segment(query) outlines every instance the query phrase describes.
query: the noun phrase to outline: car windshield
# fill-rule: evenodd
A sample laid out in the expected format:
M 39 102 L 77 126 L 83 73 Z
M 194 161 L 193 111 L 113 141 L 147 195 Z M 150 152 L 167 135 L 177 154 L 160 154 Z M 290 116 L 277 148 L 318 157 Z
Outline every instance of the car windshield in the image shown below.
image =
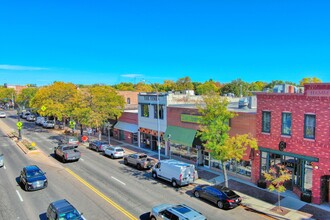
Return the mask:
M 68 146 L 63 148 L 64 151 L 69 150 L 73 150 L 75 148 L 72 146 Z
M 237 196 L 236 195 L 236 193 L 234 191 L 230 190 L 227 190 L 223 192 L 229 197 Z
M 125 151 L 122 149 L 117 149 L 114 151 L 119 152 Z
M 40 176 L 44 174 L 41 170 L 30 170 L 32 171 L 28 171 L 26 174 L 28 178 L 33 177 Z
M 140 155 L 139 157 L 140 159 L 147 158 L 147 155 Z
M 59 220 L 68 220 L 81 219 L 80 216 L 79 212 L 76 210 L 71 210 L 71 211 L 64 213 L 59 214 Z

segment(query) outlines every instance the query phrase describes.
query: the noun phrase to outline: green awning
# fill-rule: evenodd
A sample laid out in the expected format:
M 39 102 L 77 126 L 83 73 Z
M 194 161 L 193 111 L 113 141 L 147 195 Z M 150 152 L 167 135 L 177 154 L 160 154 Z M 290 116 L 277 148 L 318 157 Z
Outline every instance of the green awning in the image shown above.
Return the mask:
M 187 146 L 192 146 L 192 144 L 196 134 L 196 130 L 192 129 L 183 128 L 175 126 L 168 126 L 164 136 L 164 138 L 167 142 L 170 136 L 170 139 L 171 143 L 181 144 Z

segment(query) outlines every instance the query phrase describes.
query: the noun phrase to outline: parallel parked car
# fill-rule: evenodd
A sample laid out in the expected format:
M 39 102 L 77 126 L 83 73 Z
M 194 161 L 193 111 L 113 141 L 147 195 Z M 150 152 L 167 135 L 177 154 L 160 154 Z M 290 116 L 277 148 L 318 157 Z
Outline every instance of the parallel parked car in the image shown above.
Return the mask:
M 32 114 L 29 114 L 26 118 L 27 121 L 35 121 L 36 119 L 36 115 Z
M 193 190 L 193 193 L 196 198 L 203 198 L 211 202 L 215 203 L 218 207 L 222 209 L 225 208 L 233 208 L 240 205 L 240 204 L 242 200 L 240 196 L 238 195 L 233 191 L 224 186 L 220 185 L 212 185 L 214 186 L 206 185 L 198 185 L 200 186 L 196 186 Z
M 35 124 L 38 125 L 43 125 L 44 121 L 46 121 L 45 117 L 40 116 L 36 118 Z
M 104 151 L 105 150 L 108 143 L 109 142 L 101 141 L 96 140 L 98 141 L 93 141 L 89 143 L 89 148 L 94 150 L 98 152 L 100 151 Z
M 42 125 L 44 128 L 54 128 L 55 124 L 54 125 L 54 121 L 48 120 L 49 121 L 44 121 Z
M 79 145 L 80 143 L 78 138 L 74 136 L 64 136 L 66 137 L 62 137 L 60 140 L 61 143 L 64 144 L 75 145 Z
M 150 214 L 150 219 L 153 220 L 165 219 L 186 220 L 206 220 L 206 217 L 204 216 L 199 212 L 188 206 L 183 204 L 177 205 L 166 204 L 162 204 L 152 208 L 152 210 Z
M 0 118 L 6 118 L 6 113 L 4 112 L 0 112 Z
M 153 167 L 156 162 L 156 160 L 150 157 L 147 156 L 149 155 L 142 153 L 135 153 L 133 154 L 132 154 L 124 156 L 124 164 L 126 165 L 130 164 L 136 166 L 138 170 L 139 169 L 149 169 Z
M 106 148 L 104 152 L 104 155 L 111 157 L 112 159 L 117 158 L 122 158 L 124 156 L 124 152 L 125 152 L 123 148 L 118 146 L 114 146 L 106 145 Z
M 23 112 L 22 114 L 22 118 L 24 119 L 28 118 L 26 117 L 31 114 L 31 113 L 27 111 L 28 112 Z
M 47 187 L 48 183 L 47 179 L 45 175 L 46 173 L 41 170 L 38 166 L 34 165 L 29 165 L 31 166 L 25 166 L 21 172 L 20 177 L 20 182 L 26 191 L 33 190 L 43 189 L 43 188 Z
M 85 220 L 84 216 L 83 218 L 83 213 L 81 213 L 70 203 L 65 199 L 63 199 L 51 203 L 48 207 L 46 214 L 47 219 L 52 220 L 77 220 Z

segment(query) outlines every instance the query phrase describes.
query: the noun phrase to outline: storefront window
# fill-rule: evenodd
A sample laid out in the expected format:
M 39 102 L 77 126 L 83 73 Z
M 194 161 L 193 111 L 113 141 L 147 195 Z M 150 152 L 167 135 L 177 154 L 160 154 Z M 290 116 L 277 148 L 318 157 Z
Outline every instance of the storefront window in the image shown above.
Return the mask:
M 190 147 L 178 144 L 172 143 L 171 144 L 171 154 L 177 156 L 190 160 L 196 162 L 197 160 L 197 149 L 194 147 Z
M 312 166 L 311 162 L 305 161 L 305 172 L 304 187 L 305 190 L 311 190 L 312 188 Z

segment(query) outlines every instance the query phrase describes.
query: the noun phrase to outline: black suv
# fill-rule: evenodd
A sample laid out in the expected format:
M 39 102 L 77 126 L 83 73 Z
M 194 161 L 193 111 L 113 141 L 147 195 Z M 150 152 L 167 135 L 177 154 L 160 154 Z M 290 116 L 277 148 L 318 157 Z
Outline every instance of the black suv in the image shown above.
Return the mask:
M 45 175 L 46 173 L 42 171 L 39 167 L 35 165 L 30 165 L 32 166 L 27 166 L 22 169 L 20 176 L 20 182 L 26 191 L 33 190 L 43 189 L 43 188 L 47 187 L 48 183 L 47 179 Z

